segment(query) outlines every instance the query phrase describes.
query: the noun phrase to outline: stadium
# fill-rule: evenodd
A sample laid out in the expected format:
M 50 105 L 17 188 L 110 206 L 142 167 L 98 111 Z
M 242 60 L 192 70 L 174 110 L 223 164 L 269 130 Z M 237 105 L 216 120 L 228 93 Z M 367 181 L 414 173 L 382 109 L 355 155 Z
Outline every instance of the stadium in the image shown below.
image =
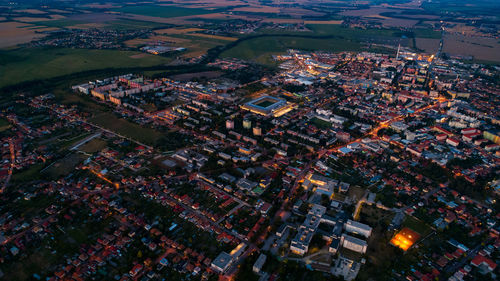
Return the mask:
M 242 109 L 247 110 L 254 113 L 266 116 L 272 116 L 277 117 L 281 116 L 297 107 L 296 104 L 288 102 L 282 99 L 270 96 L 263 96 L 248 102 L 241 106 Z

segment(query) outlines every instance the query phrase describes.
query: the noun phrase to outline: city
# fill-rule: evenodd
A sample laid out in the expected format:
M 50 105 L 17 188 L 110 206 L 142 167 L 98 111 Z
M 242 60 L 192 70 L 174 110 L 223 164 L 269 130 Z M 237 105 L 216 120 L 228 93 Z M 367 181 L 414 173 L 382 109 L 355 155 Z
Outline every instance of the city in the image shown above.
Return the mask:
M 324 27 L 313 24 L 281 24 L 240 19 L 227 25 L 222 21 L 192 28 L 176 45 L 149 39 L 169 33 L 139 25 L 140 29 L 101 30 L 96 26 L 80 30 L 64 29 L 30 42 L 28 48 L 73 48 L 77 50 L 135 52 L 134 57 L 157 59 L 160 65 L 109 66 L 96 70 L 85 70 L 4 86 L 0 119 L 1 164 L 0 169 L 0 280 L 473 280 L 498 280 L 500 256 L 500 65 L 450 54 L 445 37 L 451 35 L 449 23 L 436 24 L 430 32 L 442 38 L 431 52 L 402 41 L 374 39 L 358 50 L 315 49 L 294 45 L 255 59 L 222 55 L 255 38 L 272 40 L 274 32 L 290 32 L 288 36 Z M 230 43 L 200 51 L 186 38 L 215 36 Z M 365 17 L 343 18 L 346 31 L 359 27 L 386 30 Z M 268 32 L 230 41 L 228 33 L 251 34 L 263 28 Z M 180 27 L 169 27 L 170 42 L 180 34 Z M 310 40 L 336 40 L 328 35 Z M 226 16 L 238 16 L 238 6 Z M 143 40 L 138 46 L 130 44 L 129 40 Z

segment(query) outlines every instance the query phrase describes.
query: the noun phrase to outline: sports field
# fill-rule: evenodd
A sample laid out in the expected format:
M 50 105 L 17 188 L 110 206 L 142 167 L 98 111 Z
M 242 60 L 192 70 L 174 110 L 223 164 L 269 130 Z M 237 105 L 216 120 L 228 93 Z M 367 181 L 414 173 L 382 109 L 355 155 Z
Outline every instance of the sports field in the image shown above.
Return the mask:
M 266 108 L 276 103 L 277 102 L 273 101 L 266 99 L 256 103 L 255 105 L 263 108 Z
M 145 67 L 167 63 L 171 60 L 165 57 L 149 55 L 133 56 L 141 53 L 130 51 L 106 50 L 65 49 L 57 48 L 22 48 L 14 50 L 8 50 L 0 51 L 0 87 L 14 84 L 26 81 L 38 79 L 50 78 L 77 72 L 109 68 L 136 67 Z

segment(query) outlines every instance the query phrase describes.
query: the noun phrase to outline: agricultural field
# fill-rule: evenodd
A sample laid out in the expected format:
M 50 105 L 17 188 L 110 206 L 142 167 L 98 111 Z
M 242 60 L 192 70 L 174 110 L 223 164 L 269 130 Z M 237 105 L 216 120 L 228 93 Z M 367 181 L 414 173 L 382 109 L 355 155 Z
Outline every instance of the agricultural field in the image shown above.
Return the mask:
M 446 35 L 445 37 L 443 51 L 448 54 L 453 55 L 468 56 L 472 56 L 474 61 L 489 62 L 500 62 L 500 42 L 492 38 L 476 37 L 472 37 L 460 35 Z M 439 39 L 425 38 L 417 38 L 416 43 L 418 48 L 431 53 L 436 51 L 439 46 Z
M 200 56 L 206 54 L 209 49 L 226 44 L 232 41 L 235 41 L 239 38 L 232 37 L 209 35 L 210 34 L 193 33 L 201 29 L 194 28 L 176 29 L 161 29 L 155 32 L 156 35 L 153 35 L 147 38 L 138 38 L 126 41 L 125 44 L 130 47 L 135 47 L 135 48 L 146 45 L 161 42 L 170 46 L 186 48 L 186 50 L 177 56 L 185 58 L 191 58 Z
M 110 15 L 100 16 L 93 13 L 93 16 L 87 15 L 77 15 L 61 19 L 42 21 L 32 21 L 32 23 L 41 26 L 74 29 L 105 28 L 106 29 L 131 30 L 159 28 L 165 26 L 165 24 L 148 21 L 146 21 L 116 17 L 115 15 Z
M 37 79 L 50 78 L 77 72 L 97 69 L 112 68 L 135 67 L 144 67 L 158 65 L 168 63 L 171 59 L 159 56 L 149 55 L 131 51 L 105 50 L 68 49 L 52 48 L 19 48 L 21 49 L 7 50 L 0 51 L 0 83 L 0 87 Z M 137 57 L 138 53 L 142 56 Z
M 29 24 L 17 22 L 0 22 L 0 38 L 3 40 L 0 40 L 0 48 L 10 47 L 18 44 L 27 43 L 34 39 L 44 37 L 45 35 L 38 32 L 45 31 L 49 31 L 46 29 L 39 29 L 37 26 Z
M 267 37 L 259 37 L 243 41 L 221 54 L 221 57 L 233 57 L 246 60 L 250 60 L 267 65 L 276 65 L 271 59 L 272 54 L 278 54 L 283 52 L 290 48 L 313 51 L 317 50 L 334 51 L 355 51 L 360 50 L 365 43 L 377 43 L 397 46 L 398 44 L 405 45 L 410 45 L 410 38 L 402 38 L 403 35 L 401 31 L 394 29 L 368 29 L 366 30 L 343 27 L 335 24 L 310 24 L 306 26 L 312 32 L 302 32 L 267 30 L 260 30 L 258 34 L 275 35 Z M 428 38 L 440 38 L 440 32 L 427 29 L 416 29 L 413 34 L 409 33 L 408 36 L 416 36 Z
M 138 6 L 127 6 L 120 8 L 114 10 L 114 11 L 123 13 L 127 13 L 146 16 L 167 18 L 180 17 L 200 15 L 204 14 L 208 14 L 218 12 L 217 10 L 213 10 L 198 8 L 189 8 L 173 6 L 144 5 Z

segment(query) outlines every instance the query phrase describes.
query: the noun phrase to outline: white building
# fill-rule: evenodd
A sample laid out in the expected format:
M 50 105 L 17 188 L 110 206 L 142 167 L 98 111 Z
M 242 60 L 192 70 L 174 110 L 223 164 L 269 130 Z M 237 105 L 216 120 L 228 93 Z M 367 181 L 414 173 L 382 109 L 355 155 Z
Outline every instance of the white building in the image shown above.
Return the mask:
M 372 228 L 369 226 L 365 224 L 357 222 L 352 220 L 348 220 L 345 224 L 345 229 L 347 232 L 361 235 L 367 238 L 371 235 L 372 231 Z
M 254 264 L 253 267 L 253 271 L 256 273 L 260 273 L 261 270 L 267 258 L 268 257 L 264 254 L 260 254 L 260 255 L 257 260 Z
M 343 247 L 348 249 L 362 254 L 366 253 L 367 247 L 367 242 L 363 240 L 354 237 L 343 233 L 342 238 L 342 245 Z

